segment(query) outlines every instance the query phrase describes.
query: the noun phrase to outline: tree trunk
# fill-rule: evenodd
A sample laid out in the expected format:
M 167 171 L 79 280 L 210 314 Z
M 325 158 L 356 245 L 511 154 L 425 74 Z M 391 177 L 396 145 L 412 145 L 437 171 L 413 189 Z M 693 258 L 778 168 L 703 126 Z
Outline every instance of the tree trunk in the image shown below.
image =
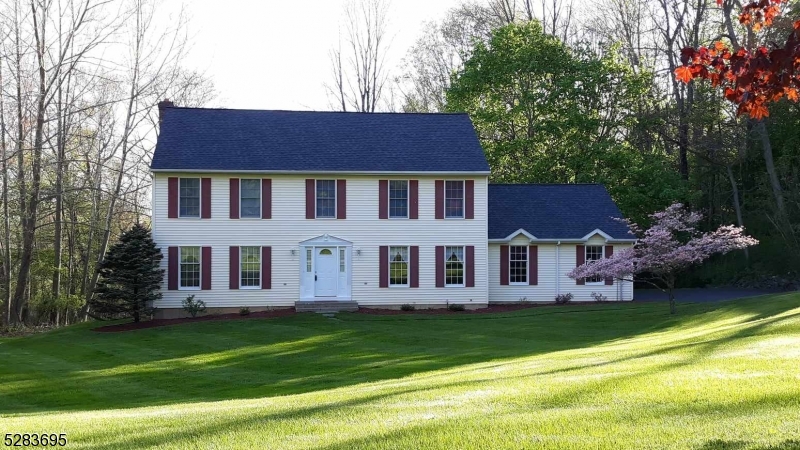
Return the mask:
M 11 303 L 11 254 L 9 196 L 9 190 L 8 163 L 10 159 L 7 150 L 6 133 L 3 95 L 0 95 L 0 152 L 0 157 L 2 160 L 2 180 L 3 188 L 2 192 L 3 212 L 3 241 L 2 284 L 3 296 L 2 301 L 4 305 L 4 322 L 10 325 L 12 312 Z M 2 63 L 0 63 L 0 86 L 3 86 L 2 67 Z
M 739 192 L 737 183 L 735 179 L 730 165 L 727 165 L 726 168 L 728 177 L 731 184 L 732 191 L 733 197 L 733 204 L 737 219 L 737 225 L 744 228 L 744 224 L 741 209 L 741 205 L 739 196 Z M 744 252 L 746 259 L 749 263 L 749 249 L 745 246 Z
M 756 130 L 761 140 L 763 150 L 763 154 L 770 184 L 780 218 L 782 223 L 786 217 L 786 211 L 783 196 L 782 188 L 775 168 L 771 144 L 769 135 L 763 120 L 759 120 L 756 124 Z
M 677 309 L 675 300 L 673 290 L 671 287 L 668 292 L 669 298 L 670 314 L 674 315 L 675 314 L 677 313 Z

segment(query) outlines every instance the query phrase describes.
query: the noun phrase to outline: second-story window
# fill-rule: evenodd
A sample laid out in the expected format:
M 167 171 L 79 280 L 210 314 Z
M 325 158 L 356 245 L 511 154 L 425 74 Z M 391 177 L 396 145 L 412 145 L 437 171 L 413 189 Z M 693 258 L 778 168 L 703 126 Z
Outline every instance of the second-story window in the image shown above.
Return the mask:
M 179 217 L 200 217 L 200 178 L 180 178 L 179 213 Z
M 240 196 L 241 218 L 261 218 L 261 179 L 241 179 Z
M 464 218 L 464 181 L 455 181 L 447 180 L 445 183 L 445 218 Z
M 316 180 L 316 218 L 336 218 L 336 180 Z
M 408 181 L 404 180 L 389 180 L 389 218 L 408 218 Z

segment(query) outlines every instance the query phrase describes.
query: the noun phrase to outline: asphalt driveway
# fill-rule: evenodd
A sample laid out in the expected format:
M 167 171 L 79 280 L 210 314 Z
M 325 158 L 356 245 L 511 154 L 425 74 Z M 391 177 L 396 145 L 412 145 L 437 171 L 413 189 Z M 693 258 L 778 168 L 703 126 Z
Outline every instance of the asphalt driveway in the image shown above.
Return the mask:
M 689 289 L 675 289 L 674 294 L 677 302 L 714 302 L 770 294 L 780 292 L 773 290 L 734 288 L 691 288 Z M 636 289 L 634 293 L 635 301 L 651 302 L 654 301 L 668 301 L 667 294 L 657 289 Z

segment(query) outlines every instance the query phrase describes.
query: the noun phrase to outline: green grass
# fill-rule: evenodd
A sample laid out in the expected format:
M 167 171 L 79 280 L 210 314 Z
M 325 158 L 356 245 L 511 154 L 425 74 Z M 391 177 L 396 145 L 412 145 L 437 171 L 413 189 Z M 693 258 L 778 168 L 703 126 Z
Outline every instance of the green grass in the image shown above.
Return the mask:
M 498 315 L 395 316 L 339 315 L 335 319 L 309 314 L 280 318 L 200 323 L 114 334 L 93 333 L 88 323 L 30 337 L 0 340 L 0 432 L 66 432 L 72 448 L 134 448 L 157 447 L 197 448 L 442 448 L 610 448 L 773 449 L 800 448 L 800 294 L 789 294 L 719 303 L 679 305 L 679 315 L 670 317 L 665 304 L 619 304 L 530 309 Z

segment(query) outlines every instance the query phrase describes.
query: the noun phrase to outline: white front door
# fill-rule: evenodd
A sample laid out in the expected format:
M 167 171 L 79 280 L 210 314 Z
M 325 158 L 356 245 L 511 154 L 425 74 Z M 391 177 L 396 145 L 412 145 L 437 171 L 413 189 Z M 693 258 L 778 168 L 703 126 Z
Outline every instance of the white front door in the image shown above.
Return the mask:
M 315 295 L 317 297 L 333 297 L 337 296 L 338 284 L 338 257 L 336 248 L 321 248 L 317 247 L 315 250 Z

